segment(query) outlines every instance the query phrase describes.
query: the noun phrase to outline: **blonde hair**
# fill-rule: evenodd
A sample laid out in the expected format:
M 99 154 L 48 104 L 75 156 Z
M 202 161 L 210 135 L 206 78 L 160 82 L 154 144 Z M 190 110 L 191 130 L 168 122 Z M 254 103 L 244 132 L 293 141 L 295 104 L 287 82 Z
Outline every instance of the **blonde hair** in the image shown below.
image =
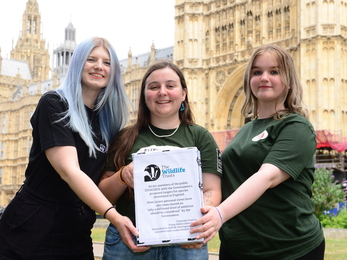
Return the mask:
M 296 113 L 308 119 L 308 110 L 306 109 L 302 99 L 303 95 L 303 89 L 295 69 L 293 60 L 289 53 L 284 49 L 278 46 L 272 45 L 266 45 L 260 47 L 253 53 L 245 70 L 243 87 L 246 99 L 241 110 L 242 114 L 246 117 L 256 118 L 258 113 L 258 100 L 251 91 L 250 81 L 253 64 L 257 57 L 266 53 L 270 54 L 276 61 L 278 66 L 279 74 L 284 85 L 285 85 L 286 89 L 284 93 L 284 105 L 285 109 L 277 111 L 273 116 L 274 119 L 279 120 L 289 113 Z

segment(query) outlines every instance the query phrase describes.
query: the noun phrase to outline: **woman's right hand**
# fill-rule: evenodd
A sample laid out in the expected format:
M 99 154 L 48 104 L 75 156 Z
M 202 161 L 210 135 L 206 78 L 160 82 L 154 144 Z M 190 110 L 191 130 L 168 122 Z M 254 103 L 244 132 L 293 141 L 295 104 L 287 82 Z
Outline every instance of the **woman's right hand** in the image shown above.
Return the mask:
M 128 217 L 122 216 L 120 215 L 115 223 L 113 223 L 117 229 L 121 237 L 123 242 L 134 252 L 143 252 L 149 249 L 151 248 L 148 246 L 139 246 L 135 245 L 132 235 L 137 236 L 138 236 L 138 232 L 132 222 Z
M 204 243 L 206 243 L 212 239 L 217 233 L 223 224 L 222 215 L 221 217 L 219 209 L 216 207 L 206 206 L 202 208 L 201 207 L 201 211 L 204 215 L 204 216 L 197 220 L 191 223 L 190 227 L 196 227 L 192 229 L 191 228 L 190 233 L 201 233 L 195 237 L 198 239 L 203 238 L 204 238 L 203 244 Z
M 134 188 L 134 184 L 133 167 L 133 162 L 131 162 L 122 169 L 121 176 L 123 180 L 129 187 Z

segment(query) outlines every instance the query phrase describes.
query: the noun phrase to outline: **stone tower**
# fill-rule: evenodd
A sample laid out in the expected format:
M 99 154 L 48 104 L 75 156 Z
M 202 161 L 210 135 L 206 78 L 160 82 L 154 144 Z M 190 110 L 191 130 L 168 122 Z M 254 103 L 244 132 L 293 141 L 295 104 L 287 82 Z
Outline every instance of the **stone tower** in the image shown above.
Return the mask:
M 22 21 L 22 31 L 20 36 L 15 47 L 11 52 L 11 59 L 14 59 L 27 62 L 29 66 L 31 74 L 33 80 L 42 81 L 48 79 L 50 70 L 49 62 L 50 56 L 44 39 L 42 39 L 41 30 L 41 17 L 38 4 L 36 0 L 29 0 L 26 4 L 26 8 L 23 14 Z
M 65 29 L 65 34 L 64 43 L 62 44 L 57 48 L 53 50 L 54 57 L 53 66 L 56 73 L 59 78 L 60 78 L 66 75 L 71 57 L 77 45 L 76 42 L 76 29 L 72 24 L 71 21 Z

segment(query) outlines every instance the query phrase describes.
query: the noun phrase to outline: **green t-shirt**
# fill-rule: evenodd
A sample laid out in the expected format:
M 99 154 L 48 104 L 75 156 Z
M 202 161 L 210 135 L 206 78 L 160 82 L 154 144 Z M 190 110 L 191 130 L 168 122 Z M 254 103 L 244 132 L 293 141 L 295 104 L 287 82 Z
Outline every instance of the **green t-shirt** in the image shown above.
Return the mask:
M 182 123 L 175 134 L 166 138 L 159 138 L 153 135 L 148 128 L 141 130 L 137 138 L 127 159 L 127 164 L 131 162 L 132 158 L 131 154 L 136 152 L 142 148 L 152 146 L 150 145 L 162 146 L 189 147 L 196 147 L 200 151 L 202 172 L 210 173 L 214 173 L 220 176 L 222 175 L 222 169 L 220 151 L 212 135 L 203 127 L 196 125 L 187 125 Z M 130 218 L 135 224 L 135 205 L 133 199 L 129 199 L 126 192 L 117 202 L 116 208 L 119 213 Z M 165 130 L 157 128 L 151 125 L 152 130 L 158 135 L 166 135 L 170 134 L 175 130 Z M 105 170 L 113 171 L 115 170 L 113 164 L 108 164 Z M 115 155 L 109 154 L 108 156 L 112 158 Z M 113 159 L 109 159 L 108 161 L 113 161 Z
M 272 118 L 254 120 L 243 126 L 222 154 L 223 171 L 222 182 L 222 195 L 224 200 L 254 173 L 258 171 L 263 163 L 273 164 L 289 174 L 291 178 L 273 188 L 269 189 L 251 206 L 225 223 L 219 232 L 222 245 L 234 256 L 239 259 L 274 259 L 278 260 L 295 259 L 304 255 L 316 248 L 323 241 L 323 233 L 319 220 L 313 215 L 314 205 L 311 199 L 314 168 L 313 158 L 316 148 L 315 132 L 309 121 L 297 114 L 291 114 L 279 121 Z

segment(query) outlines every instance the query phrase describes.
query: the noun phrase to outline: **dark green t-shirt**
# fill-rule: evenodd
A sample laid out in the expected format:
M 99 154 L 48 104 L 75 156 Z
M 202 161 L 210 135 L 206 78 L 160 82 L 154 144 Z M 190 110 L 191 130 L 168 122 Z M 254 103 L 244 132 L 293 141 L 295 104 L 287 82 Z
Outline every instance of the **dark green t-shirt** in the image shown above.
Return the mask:
M 315 132 L 309 121 L 297 114 L 291 114 L 279 121 L 272 118 L 254 120 L 243 126 L 222 154 L 223 171 L 222 182 L 222 195 L 224 200 L 252 175 L 257 172 L 263 163 L 274 164 L 292 177 L 274 188 L 268 190 L 251 206 L 224 224 L 220 231 L 220 238 L 224 247 L 238 259 L 282 259 L 296 259 L 315 249 L 323 241 L 323 233 L 320 223 L 314 215 L 314 205 L 311 199 L 314 168 L 313 158 L 316 148 Z
M 142 148 L 152 146 L 150 145 L 163 146 L 188 147 L 196 147 L 200 151 L 202 172 L 210 173 L 214 173 L 220 176 L 222 175 L 222 168 L 219 148 L 211 134 L 203 127 L 196 125 L 187 125 L 182 123 L 175 134 L 166 138 L 159 138 L 153 135 L 148 128 L 141 130 L 127 159 L 127 164 L 131 162 L 132 158 L 131 154 L 136 152 Z M 116 208 L 119 213 L 130 218 L 135 224 L 135 209 L 134 200 L 128 198 L 127 193 L 125 193 L 117 202 Z M 158 135 L 166 135 L 170 134 L 175 130 L 165 130 L 157 128 L 151 125 L 152 130 Z M 115 171 L 113 163 L 107 165 L 106 170 Z M 113 158 L 114 155 L 108 154 L 109 157 Z M 113 159 L 108 159 L 111 163 Z

